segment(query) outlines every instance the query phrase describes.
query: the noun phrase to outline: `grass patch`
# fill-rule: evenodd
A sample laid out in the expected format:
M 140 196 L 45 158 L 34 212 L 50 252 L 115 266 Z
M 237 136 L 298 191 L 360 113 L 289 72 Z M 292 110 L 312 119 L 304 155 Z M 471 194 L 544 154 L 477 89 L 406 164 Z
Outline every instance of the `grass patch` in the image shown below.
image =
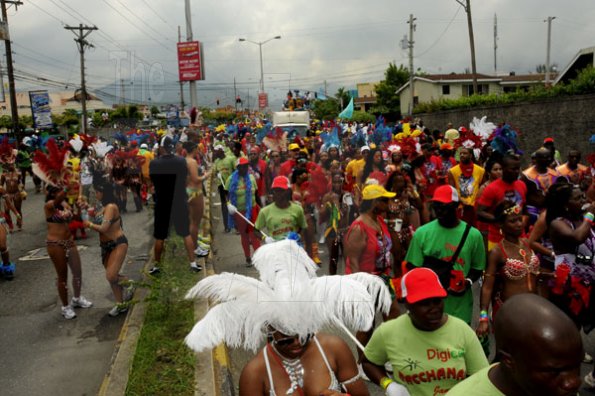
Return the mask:
M 196 283 L 197 279 L 189 270 L 182 239 L 176 236 L 167 240 L 164 256 L 161 263 L 162 273 L 150 282 L 150 292 L 146 299 L 146 315 L 138 343 L 125 395 L 133 396 L 148 395 L 194 395 L 194 377 L 196 362 L 194 353 L 182 342 L 194 324 L 194 303 L 183 299 L 186 291 Z

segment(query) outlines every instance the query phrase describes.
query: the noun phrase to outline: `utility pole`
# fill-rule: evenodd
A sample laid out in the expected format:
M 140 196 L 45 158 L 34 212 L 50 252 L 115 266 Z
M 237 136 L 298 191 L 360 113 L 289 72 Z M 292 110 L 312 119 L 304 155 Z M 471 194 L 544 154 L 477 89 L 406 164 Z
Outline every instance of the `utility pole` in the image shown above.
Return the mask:
M 471 54 L 472 73 L 473 81 L 473 94 L 478 94 L 478 90 L 477 75 L 475 54 L 474 37 L 472 21 L 471 6 L 471 0 L 465 0 L 464 4 L 462 0 L 456 0 L 464 9 L 467 15 L 467 18 L 469 35 Z
M 88 126 L 87 121 L 87 117 L 86 104 L 87 96 L 85 74 L 85 67 L 84 58 L 85 48 L 89 47 L 93 48 L 94 46 L 84 39 L 93 31 L 99 29 L 95 26 L 92 27 L 81 24 L 77 27 L 65 26 L 65 30 L 71 30 L 78 37 L 73 40 L 77 43 L 80 55 L 81 77 L 81 95 L 82 117 L 82 132 L 86 135 Z
M 550 59 L 551 37 L 551 29 L 552 21 L 557 17 L 548 17 L 544 22 L 548 22 L 547 35 L 547 40 L 546 61 L 545 82 L 545 86 L 548 87 L 550 86 Z
M 3 79 L 4 78 L 4 74 L 1 63 L 0 61 L 0 84 L 1 88 L 0 89 L 1 93 L 1 97 L 0 101 L 2 102 L 6 102 L 5 91 Z
M 494 14 L 494 73 L 495 77 L 497 74 L 497 42 L 498 38 L 497 29 L 497 16 L 498 15 Z
M 236 79 L 234 75 L 234 96 L 235 110 L 236 114 L 238 110 L 237 107 L 237 96 Z
M 190 0 L 185 0 L 185 6 L 186 28 L 186 40 L 189 42 L 193 40 L 192 26 L 191 13 Z M 190 95 L 191 107 L 197 107 L 197 86 L 196 81 L 190 81 L 189 83 L 190 91 Z
M 125 92 L 124 79 L 122 79 L 120 80 L 121 88 L 120 104 L 123 106 L 125 105 Z
M 414 44 L 413 35 L 416 26 L 413 22 L 417 19 L 413 17 L 413 14 L 411 14 L 408 22 L 409 26 L 409 39 L 408 43 L 409 53 L 409 80 L 410 98 L 410 102 L 408 108 L 408 114 L 413 117 L 414 97 L 414 76 L 413 53 Z
M 325 97 L 328 97 L 327 90 L 327 82 L 328 81 L 324 80 L 324 93 Z
M 18 107 L 16 97 L 16 92 L 15 85 L 11 43 L 9 35 L 7 12 L 6 4 L 12 4 L 16 6 L 24 4 L 20 1 L 0 0 L 2 16 L 2 21 L 4 25 L 6 36 L 4 40 L 5 44 L 7 63 L 7 69 L 9 85 L 10 101 L 12 122 L 13 124 L 13 132 L 19 139 L 19 130 Z
M 183 81 L 180 81 L 180 102 L 181 110 L 183 110 L 185 105 L 184 100 Z M 178 42 L 181 42 L 181 28 L 178 24 Z

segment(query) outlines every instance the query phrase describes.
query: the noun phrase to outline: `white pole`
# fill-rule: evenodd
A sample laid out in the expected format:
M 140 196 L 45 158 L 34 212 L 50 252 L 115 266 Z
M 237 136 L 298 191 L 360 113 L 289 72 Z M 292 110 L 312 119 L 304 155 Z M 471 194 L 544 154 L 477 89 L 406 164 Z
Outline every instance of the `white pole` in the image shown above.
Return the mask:
M 545 86 L 548 87 L 550 86 L 550 58 L 551 36 L 551 27 L 552 21 L 557 17 L 548 17 L 547 20 L 548 25 L 547 36 L 547 42 L 546 61 L 545 82 Z

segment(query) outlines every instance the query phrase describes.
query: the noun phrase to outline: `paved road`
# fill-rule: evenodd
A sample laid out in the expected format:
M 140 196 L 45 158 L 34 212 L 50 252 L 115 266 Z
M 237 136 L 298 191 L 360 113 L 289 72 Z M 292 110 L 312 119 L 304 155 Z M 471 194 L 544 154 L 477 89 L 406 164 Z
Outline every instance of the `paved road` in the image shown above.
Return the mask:
M 19 257 L 34 249 L 41 248 L 40 253 L 45 253 L 46 228 L 43 211 L 43 195 L 34 193 L 32 186 L 27 185 L 28 197 L 23 206 L 25 222 L 23 231 L 9 235 L 9 246 L 11 258 L 17 265 L 15 280 L 11 281 L 0 280 L 0 394 L 8 396 L 43 395 L 96 395 L 109 366 L 112 355 L 125 315 L 115 318 L 109 317 L 107 313 L 114 303 L 101 261 L 97 234 L 91 231 L 87 240 L 77 242 L 80 246 L 88 247 L 80 251 L 83 268 L 83 295 L 94 303 L 93 307 L 85 310 L 77 309 L 77 318 L 66 322 L 60 314 L 60 304 L 55 285 L 55 273 L 52 262 L 47 258 L 30 261 L 18 261 Z M 123 273 L 134 279 L 140 279 L 140 271 L 149 249 L 151 221 L 147 210 L 137 213 L 128 213 L 123 216 L 124 228 L 130 243 Z M 133 207 L 132 199 L 128 199 L 129 208 Z

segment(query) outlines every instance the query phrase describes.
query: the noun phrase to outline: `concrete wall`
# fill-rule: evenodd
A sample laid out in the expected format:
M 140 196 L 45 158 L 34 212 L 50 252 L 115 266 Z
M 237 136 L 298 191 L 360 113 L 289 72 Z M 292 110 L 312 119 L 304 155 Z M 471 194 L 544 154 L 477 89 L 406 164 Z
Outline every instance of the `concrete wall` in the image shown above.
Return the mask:
M 581 95 L 576 96 L 535 101 L 526 103 L 493 107 L 480 107 L 472 109 L 464 109 L 424 114 L 415 114 L 416 118 L 421 118 L 426 126 L 432 130 L 437 129 L 444 131 L 449 122 L 456 126 L 468 126 L 473 118 L 487 116 L 487 121 L 497 124 L 506 122 L 511 125 L 520 135 L 519 139 L 520 147 L 526 154 L 524 162 L 528 161 L 529 154 L 541 146 L 544 137 L 554 137 L 556 146 L 565 160 L 568 149 L 577 148 L 583 153 L 583 164 L 586 156 L 595 149 L 589 145 L 589 139 L 595 132 L 595 95 Z

